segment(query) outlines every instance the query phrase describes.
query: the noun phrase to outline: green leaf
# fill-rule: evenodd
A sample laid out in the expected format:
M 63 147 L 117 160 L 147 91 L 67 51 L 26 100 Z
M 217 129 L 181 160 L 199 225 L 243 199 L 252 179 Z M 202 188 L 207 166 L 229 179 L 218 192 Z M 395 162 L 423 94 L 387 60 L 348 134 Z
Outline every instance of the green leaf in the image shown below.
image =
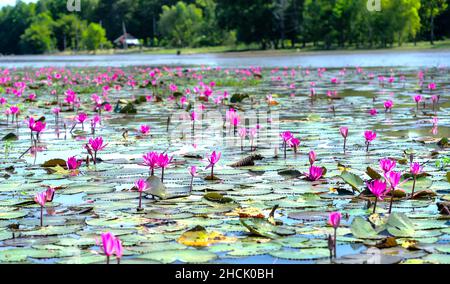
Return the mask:
M 343 180 L 344 182 L 348 184 L 355 190 L 359 192 L 360 192 L 360 190 L 359 188 L 364 185 L 364 181 L 358 176 L 354 174 L 347 171 L 343 171 L 340 176 Z
M 154 260 L 163 263 L 172 263 L 176 261 L 180 261 L 184 263 L 204 263 L 212 261 L 217 258 L 217 254 L 207 251 L 203 250 L 191 249 L 180 249 L 178 250 L 165 250 L 152 252 L 142 255 L 138 256 L 138 258 Z
M 389 217 L 387 223 L 387 231 L 392 235 L 396 237 L 411 237 L 415 234 L 414 225 L 411 221 L 405 214 L 401 213 L 392 213 Z
M 356 217 L 352 223 L 351 226 L 351 231 L 354 236 L 358 238 L 365 239 L 381 239 L 382 237 L 381 235 L 380 237 L 370 223 L 361 217 Z
M 270 252 L 270 255 L 277 258 L 293 260 L 311 260 L 316 259 L 325 258 L 329 257 L 330 253 L 328 249 L 322 248 L 311 248 L 307 249 L 303 249 L 292 251 L 294 250 L 285 250 Z
M 370 167 L 367 167 L 366 172 L 367 175 L 373 180 L 378 180 L 382 178 L 382 177 L 377 171 Z
M 228 197 L 224 197 L 222 194 L 215 192 L 209 192 L 211 193 L 206 193 L 204 196 L 205 199 L 212 202 L 223 203 L 228 203 L 233 202 L 233 199 Z
M 247 94 L 233 94 L 231 98 L 230 97 L 230 102 L 233 103 L 239 103 L 243 101 L 244 99 L 249 98 L 249 95 Z
M 16 134 L 12 133 L 9 133 L 3 137 L 2 140 L 3 141 L 16 141 L 18 140 L 18 136 Z
M 60 253 L 56 250 L 42 250 L 27 248 L 12 248 L 14 249 L 9 249 L 0 251 L 0 261 L 3 262 L 21 262 L 25 261 L 29 258 L 27 257 L 35 258 L 39 258 L 43 259 L 57 257 Z

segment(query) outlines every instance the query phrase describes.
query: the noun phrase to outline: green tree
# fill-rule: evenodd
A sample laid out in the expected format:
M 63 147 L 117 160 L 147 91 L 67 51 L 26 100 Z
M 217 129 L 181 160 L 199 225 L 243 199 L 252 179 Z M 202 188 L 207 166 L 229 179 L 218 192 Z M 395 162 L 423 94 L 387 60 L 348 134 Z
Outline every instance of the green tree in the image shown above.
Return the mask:
M 19 53 L 20 49 L 20 37 L 30 25 L 36 14 L 36 4 L 26 4 L 23 2 L 19 2 L 13 7 L 9 6 L 3 7 L 0 11 L 0 54 L 15 54 Z
M 212 46 L 222 44 L 224 40 L 227 36 L 223 29 L 221 29 L 217 22 L 216 13 L 216 8 L 217 4 L 215 0 L 197 0 L 195 3 L 197 7 L 202 8 L 203 20 L 200 29 L 201 38 L 199 44 L 201 45 Z
M 332 2 L 327 0 L 305 0 L 304 5 L 303 16 L 305 28 L 305 34 L 314 44 L 316 47 L 319 41 L 323 41 L 326 49 L 330 48 L 333 41 L 337 33 L 334 27 L 333 10 L 334 7 Z
M 58 19 L 56 23 L 55 33 L 57 38 L 57 45 L 60 50 L 65 50 L 69 48 L 73 50 L 79 50 L 82 35 L 82 31 L 87 28 L 87 22 L 83 21 L 75 14 L 65 14 Z
M 262 49 L 266 48 L 271 44 L 275 46 L 279 38 L 279 34 L 274 23 L 274 4 L 273 0 L 256 0 L 252 1 L 242 0 L 217 0 L 217 8 L 216 12 L 220 26 L 230 31 L 235 29 L 237 33 L 237 40 L 246 44 L 253 43 L 259 43 Z
M 170 46 L 180 47 L 195 46 L 199 39 L 202 21 L 203 21 L 203 16 L 202 9 L 198 8 L 195 4 L 191 4 L 187 5 L 186 3 L 180 1 L 175 6 L 162 6 L 163 13 L 160 15 L 159 28 L 162 35 L 167 41 Z
M 46 53 L 54 51 L 56 48 L 56 41 L 54 37 L 53 31 L 55 26 L 55 23 L 49 13 L 41 13 L 35 17 L 30 26 L 26 29 L 24 33 L 21 37 L 21 44 L 22 50 L 26 53 Z
M 106 32 L 104 28 L 103 29 L 101 25 L 94 23 L 90 23 L 87 28 L 83 31 L 82 36 L 82 41 L 83 45 L 87 50 L 95 52 L 101 47 L 106 48 L 111 46 L 111 43 L 107 40 L 106 36 Z
M 446 0 L 426 0 L 422 2 L 423 15 L 428 18 L 428 27 L 430 35 L 429 38 L 430 42 L 433 46 L 435 38 L 435 18 L 444 12 L 445 12 L 448 7 L 448 1 Z

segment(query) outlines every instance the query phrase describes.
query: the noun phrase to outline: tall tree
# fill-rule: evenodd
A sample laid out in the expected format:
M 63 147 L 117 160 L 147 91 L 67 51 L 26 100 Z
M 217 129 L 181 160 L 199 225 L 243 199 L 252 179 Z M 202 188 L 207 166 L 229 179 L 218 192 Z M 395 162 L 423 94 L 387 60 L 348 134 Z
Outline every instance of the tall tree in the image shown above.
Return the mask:
M 163 11 L 161 15 L 160 14 L 159 28 L 162 34 L 171 46 L 180 47 L 195 46 L 199 39 L 199 33 L 203 17 L 202 10 L 194 4 L 187 5 L 186 3 L 180 1 L 176 5 L 170 6 L 163 6 Z
M 433 45 L 434 44 L 435 36 L 435 18 L 442 13 L 448 8 L 448 1 L 446 0 L 424 0 L 426 1 L 422 1 L 422 5 L 424 14 L 429 20 L 429 29 L 430 35 L 429 39 L 431 44 Z
M 94 23 L 90 23 L 87 28 L 83 31 L 82 37 L 82 41 L 83 45 L 87 50 L 92 51 L 95 53 L 101 46 L 107 47 L 111 46 L 110 42 L 107 40 L 106 35 L 106 31 L 98 24 Z
M 55 23 L 50 14 L 46 12 L 38 15 L 34 18 L 30 26 L 26 29 L 24 33 L 21 37 L 21 41 L 20 41 L 22 50 L 26 53 L 46 53 L 54 51 L 56 48 L 56 40 L 53 33 L 55 27 Z

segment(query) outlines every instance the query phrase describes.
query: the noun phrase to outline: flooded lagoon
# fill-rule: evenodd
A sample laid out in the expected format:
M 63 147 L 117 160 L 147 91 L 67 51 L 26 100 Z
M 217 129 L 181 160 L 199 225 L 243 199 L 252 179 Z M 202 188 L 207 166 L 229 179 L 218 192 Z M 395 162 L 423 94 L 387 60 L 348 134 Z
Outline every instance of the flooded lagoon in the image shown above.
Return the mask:
M 444 51 L 422 54 L 406 53 L 285 56 L 233 58 L 226 55 L 137 56 L 101 56 L 0 58 L 1 137 L 0 182 L 0 263 L 106 263 L 103 234 L 110 233 L 123 244 L 122 263 L 450 263 L 450 258 L 450 202 L 449 169 L 450 103 L 448 99 L 450 52 Z M 369 187 L 378 180 L 388 187 L 377 199 Z M 380 166 L 383 158 L 396 165 L 387 172 Z M 39 203 L 36 197 L 50 189 L 55 191 Z M 329 220 L 331 212 L 340 212 L 338 224 Z M 336 257 L 330 258 L 333 253 L 333 237 L 336 232 Z M 146 183 L 140 194 L 138 180 Z M 411 173 L 414 163 L 420 168 L 415 174 Z M 369 138 L 367 131 L 375 131 L 376 137 Z M 108 262 L 116 263 L 116 256 L 111 255 Z

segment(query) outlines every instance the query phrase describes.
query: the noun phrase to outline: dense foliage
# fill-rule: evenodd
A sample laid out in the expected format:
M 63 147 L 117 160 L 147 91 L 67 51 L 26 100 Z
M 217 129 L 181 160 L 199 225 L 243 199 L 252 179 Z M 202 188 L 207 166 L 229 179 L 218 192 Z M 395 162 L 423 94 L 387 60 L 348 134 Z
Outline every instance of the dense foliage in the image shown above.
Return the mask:
M 236 43 L 257 43 L 263 48 L 280 48 L 311 43 L 315 46 L 327 49 L 346 46 L 363 47 L 383 47 L 421 40 L 435 41 L 450 36 L 449 21 L 450 17 L 449 0 L 381 0 L 381 11 L 368 11 L 366 0 L 180 0 L 81 0 L 81 12 L 68 12 L 65 0 L 40 0 L 36 3 L 27 4 L 19 1 L 14 7 L 10 6 L 3 7 L 0 11 L 0 54 L 21 53 L 45 53 L 60 50 L 91 50 L 110 47 L 112 42 L 122 34 L 124 24 L 129 33 L 140 39 L 147 46 L 156 46 L 187 47 L 229 45 Z

